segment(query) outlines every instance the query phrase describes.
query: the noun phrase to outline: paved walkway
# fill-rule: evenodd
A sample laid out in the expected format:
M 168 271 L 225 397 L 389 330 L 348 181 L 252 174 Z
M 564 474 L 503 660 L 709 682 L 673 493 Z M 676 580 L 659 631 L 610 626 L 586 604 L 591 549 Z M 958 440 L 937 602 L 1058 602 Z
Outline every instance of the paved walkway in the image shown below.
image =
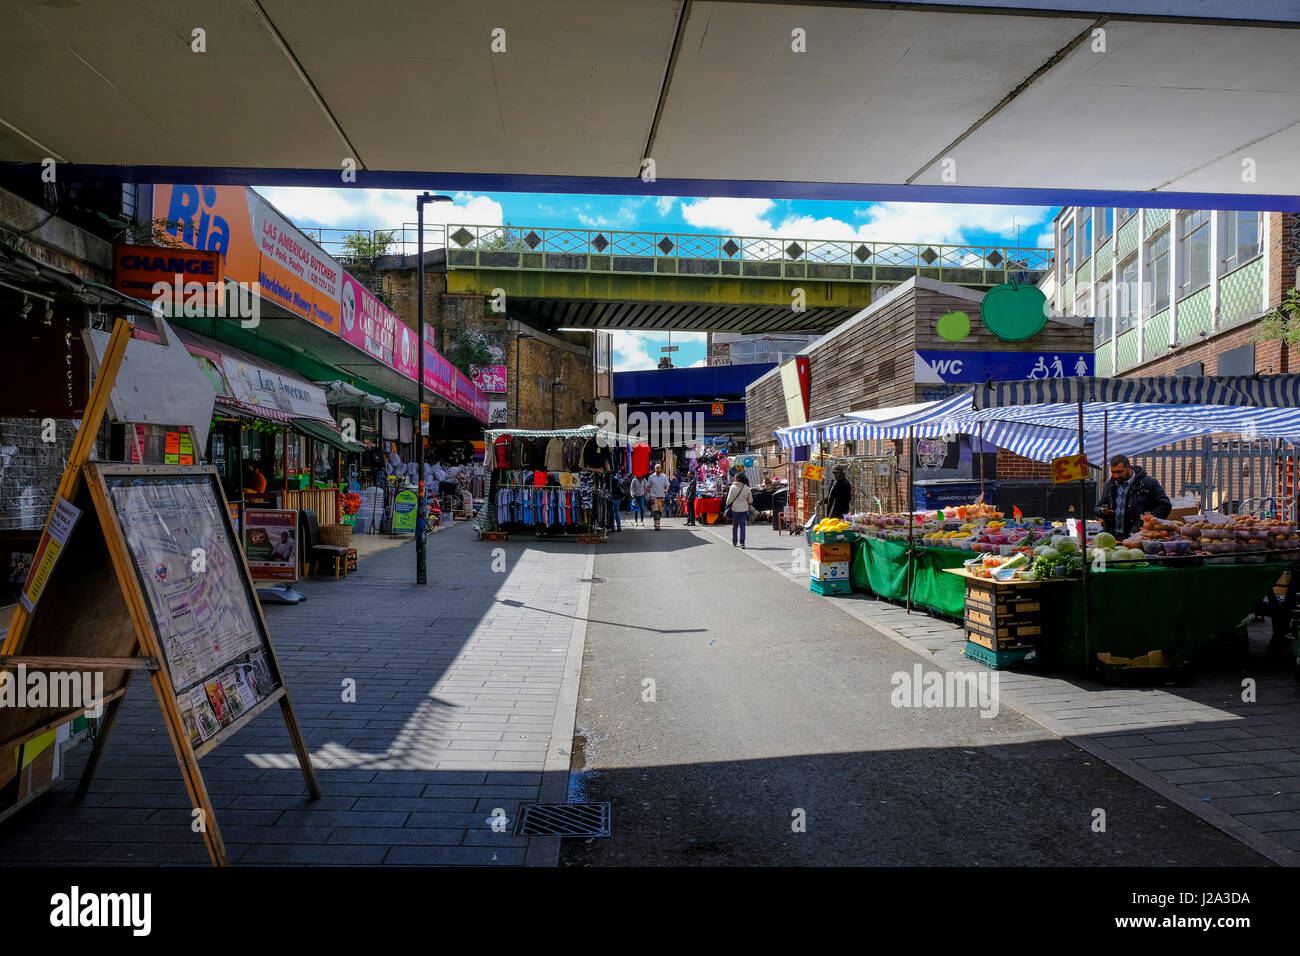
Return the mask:
M 610 839 L 564 840 L 561 865 L 926 865 L 1007 866 L 1044 865 L 1259 866 L 1263 857 L 1010 708 L 896 706 L 894 676 L 942 670 L 840 610 L 840 604 L 796 588 L 708 532 L 669 523 L 662 532 L 640 527 L 613 537 L 597 551 L 576 732 L 581 746 L 573 790 L 580 798 L 611 803 L 614 829 Z M 993 674 L 981 668 L 986 704 Z
M 1201 676 L 1188 688 L 1146 689 L 1115 688 L 1083 680 L 1000 670 L 1001 703 L 1102 759 L 1279 864 L 1300 865 L 1300 693 L 1289 674 L 1265 666 L 1257 657 L 1240 674 Z M 963 657 L 964 635 L 955 624 L 857 593 L 851 597 L 823 598 L 882 634 L 931 658 L 935 664 L 948 670 L 981 670 L 984 666 Z M 777 534 L 768 527 L 751 528 L 747 556 L 763 563 L 806 593 L 808 547 L 803 538 Z M 1256 702 L 1242 702 L 1242 681 L 1246 676 L 1256 679 Z M 707 526 L 707 533 L 730 541 L 730 526 Z
M 592 547 L 521 540 L 497 545 L 477 542 L 468 522 L 442 529 L 428 539 L 429 586 L 415 588 L 413 544 L 375 550 L 360 560 L 358 573 L 340 582 L 321 577 L 298 585 L 309 599 L 301 605 L 266 607 L 267 622 L 325 796 L 309 801 L 277 708 L 267 712 L 200 762 L 232 862 L 239 864 L 555 864 L 559 840 L 515 838 L 512 834 L 520 802 L 564 801 L 582 638 Z M 90 746 L 70 750 L 68 774 L 60 788 L 0 827 L 0 864 L 205 864 L 208 856 L 199 837 L 190 831 L 190 807 L 151 686 L 139 680 L 127 696 L 86 801 L 71 807 L 70 797 Z M 507 833 L 494 833 L 487 820 L 499 808 L 511 820 Z M 344 680 L 356 681 L 356 703 L 341 702 Z

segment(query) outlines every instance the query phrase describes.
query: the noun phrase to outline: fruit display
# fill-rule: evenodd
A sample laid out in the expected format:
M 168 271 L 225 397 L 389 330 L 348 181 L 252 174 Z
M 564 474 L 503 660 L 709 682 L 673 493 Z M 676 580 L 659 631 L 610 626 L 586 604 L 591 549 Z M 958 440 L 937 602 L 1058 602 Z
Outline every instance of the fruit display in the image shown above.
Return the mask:
M 847 521 L 841 519 L 827 518 L 819 522 L 813 529 L 814 532 L 837 532 L 848 531 L 852 529 L 852 525 Z

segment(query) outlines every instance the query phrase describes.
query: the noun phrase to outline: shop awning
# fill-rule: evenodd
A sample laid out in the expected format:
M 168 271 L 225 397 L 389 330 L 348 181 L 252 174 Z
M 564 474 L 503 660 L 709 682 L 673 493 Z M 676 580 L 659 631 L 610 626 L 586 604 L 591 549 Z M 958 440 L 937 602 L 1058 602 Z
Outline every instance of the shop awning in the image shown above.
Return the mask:
M 1251 439 L 1281 440 L 1300 447 L 1300 410 L 1289 396 L 1300 396 L 1300 375 L 1237 378 L 1068 379 L 1051 382 L 999 383 L 972 387 L 941 401 L 857 412 L 794 429 L 777 430 L 778 440 L 785 446 L 835 439 L 934 438 L 949 434 L 982 434 L 985 440 L 1027 458 L 1042 461 L 1078 453 L 1080 396 L 1156 396 L 1166 401 L 1085 400 L 1082 406 L 1084 449 L 1094 466 L 1114 454 L 1137 455 L 1179 440 L 1218 434 L 1235 434 Z M 1054 402 L 1014 404 L 1036 395 L 1061 399 Z M 1013 404 L 990 406 L 993 400 L 1004 400 Z M 980 394 L 986 407 L 975 409 Z M 1263 403 L 1275 400 L 1282 404 L 1273 408 Z
M 337 450 L 346 453 L 360 453 L 366 451 L 366 446 L 358 442 L 347 439 L 340 430 L 315 420 L 298 418 L 292 421 L 291 427 L 301 434 L 324 442 Z

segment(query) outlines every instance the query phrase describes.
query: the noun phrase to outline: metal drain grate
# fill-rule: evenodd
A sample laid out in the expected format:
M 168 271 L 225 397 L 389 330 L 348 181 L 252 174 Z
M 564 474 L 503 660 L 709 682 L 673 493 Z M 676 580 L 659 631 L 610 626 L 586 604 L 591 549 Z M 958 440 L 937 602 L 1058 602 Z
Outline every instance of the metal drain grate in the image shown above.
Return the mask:
M 609 837 L 611 833 L 610 803 L 572 803 L 568 804 L 535 804 L 522 806 L 515 832 L 517 836 L 528 836 L 541 835 L 567 837 Z

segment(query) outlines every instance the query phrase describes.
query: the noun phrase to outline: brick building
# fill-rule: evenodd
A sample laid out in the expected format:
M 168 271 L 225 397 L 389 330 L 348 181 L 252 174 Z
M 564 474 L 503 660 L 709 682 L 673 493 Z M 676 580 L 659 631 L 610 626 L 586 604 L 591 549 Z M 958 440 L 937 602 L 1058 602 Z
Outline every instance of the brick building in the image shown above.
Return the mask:
M 525 323 L 507 304 L 504 313 L 492 312 L 484 296 L 446 293 L 445 249 L 425 252 L 425 323 L 436 332 L 436 348 L 448 355 L 452 338 L 462 331 L 485 346 L 493 364 L 505 367 L 505 391 L 489 393 L 492 427 L 506 426 L 535 429 L 576 427 L 593 421 L 589 403 L 612 395 L 609 334 L 597 331 L 566 332 L 543 330 Z M 415 255 L 380 256 L 368 265 L 349 269 L 369 276 L 368 287 L 386 301 L 402 322 L 415 329 L 418 319 L 418 280 Z

